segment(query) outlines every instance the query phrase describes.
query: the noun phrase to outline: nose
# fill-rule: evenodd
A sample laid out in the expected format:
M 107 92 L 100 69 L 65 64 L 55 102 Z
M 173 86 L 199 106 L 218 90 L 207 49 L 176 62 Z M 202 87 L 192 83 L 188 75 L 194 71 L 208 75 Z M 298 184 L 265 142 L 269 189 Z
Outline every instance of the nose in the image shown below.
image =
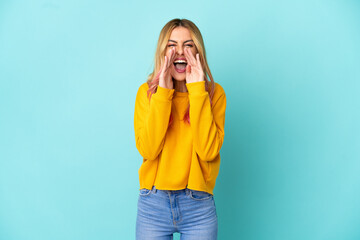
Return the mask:
M 177 46 L 176 50 L 177 54 L 181 56 L 182 54 L 183 56 L 183 47 L 181 46 Z

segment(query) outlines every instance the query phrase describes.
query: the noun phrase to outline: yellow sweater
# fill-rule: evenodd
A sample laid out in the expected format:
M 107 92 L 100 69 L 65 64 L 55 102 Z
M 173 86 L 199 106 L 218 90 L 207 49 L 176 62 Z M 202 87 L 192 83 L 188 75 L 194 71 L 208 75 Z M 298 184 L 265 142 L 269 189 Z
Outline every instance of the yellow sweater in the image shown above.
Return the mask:
M 138 90 L 135 103 L 134 123 L 136 146 L 143 159 L 142 164 L 138 171 L 140 184 L 140 188 L 151 189 L 154 184 L 157 189 L 168 190 L 177 190 L 186 188 L 213 193 L 220 166 L 220 151 L 224 137 L 226 98 L 224 89 L 216 82 L 212 107 L 210 103 L 209 95 L 205 88 L 205 81 L 185 84 L 189 92 L 178 92 L 173 89 L 169 89 L 158 86 L 157 91 L 152 96 L 150 102 L 147 97 L 148 83 L 143 83 Z M 182 120 L 189 102 L 190 102 L 190 125 Z M 173 117 L 172 125 L 168 126 L 171 110 Z

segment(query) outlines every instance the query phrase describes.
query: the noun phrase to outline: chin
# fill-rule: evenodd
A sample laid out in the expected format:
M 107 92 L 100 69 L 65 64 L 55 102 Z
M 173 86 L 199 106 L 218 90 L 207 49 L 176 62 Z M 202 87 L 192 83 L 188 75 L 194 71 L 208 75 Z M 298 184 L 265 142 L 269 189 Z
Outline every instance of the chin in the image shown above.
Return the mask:
M 179 81 L 185 81 L 187 79 L 185 78 L 179 78 L 181 79 L 177 78 L 173 78 L 174 80 Z
M 172 72 L 172 74 L 171 74 L 173 79 L 177 81 L 185 81 L 186 79 L 186 74 L 184 73 L 179 73 L 175 72 L 177 73 Z

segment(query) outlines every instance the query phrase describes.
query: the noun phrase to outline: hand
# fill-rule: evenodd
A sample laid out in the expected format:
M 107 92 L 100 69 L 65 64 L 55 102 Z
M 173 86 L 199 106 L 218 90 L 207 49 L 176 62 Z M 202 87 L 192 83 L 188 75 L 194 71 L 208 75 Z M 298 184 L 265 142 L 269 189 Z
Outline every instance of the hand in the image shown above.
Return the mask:
M 190 49 L 189 48 L 185 48 L 184 50 L 185 56 L 187 60 L 186 73 L 186 83 L 190 83 L 195 82 L 204 81 L 204 73 L 201 64 L 199 56 L 199 53 L 196 54 L 196 60 L 194 57 Z
M 173 63 L 175 55 L 175 51 L 174 47 L 170 49 L 169 55 L 171 56 L 165 56 L 165 60 L 160 69 L 159 84 L 159 86 L 164 88 L 173 89 L 174 87 L 172 77 L 170 73 L 171 69 L 170 67 L 174 64 Z

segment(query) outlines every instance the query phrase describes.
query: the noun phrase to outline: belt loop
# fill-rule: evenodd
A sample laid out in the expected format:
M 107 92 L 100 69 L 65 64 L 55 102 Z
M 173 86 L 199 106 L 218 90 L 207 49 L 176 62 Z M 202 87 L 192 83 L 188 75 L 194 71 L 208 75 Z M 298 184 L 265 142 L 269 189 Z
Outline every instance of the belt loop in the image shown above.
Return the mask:
M 153 193 L 156 193 L 157 190 L 154 184 L 153 189 Z

